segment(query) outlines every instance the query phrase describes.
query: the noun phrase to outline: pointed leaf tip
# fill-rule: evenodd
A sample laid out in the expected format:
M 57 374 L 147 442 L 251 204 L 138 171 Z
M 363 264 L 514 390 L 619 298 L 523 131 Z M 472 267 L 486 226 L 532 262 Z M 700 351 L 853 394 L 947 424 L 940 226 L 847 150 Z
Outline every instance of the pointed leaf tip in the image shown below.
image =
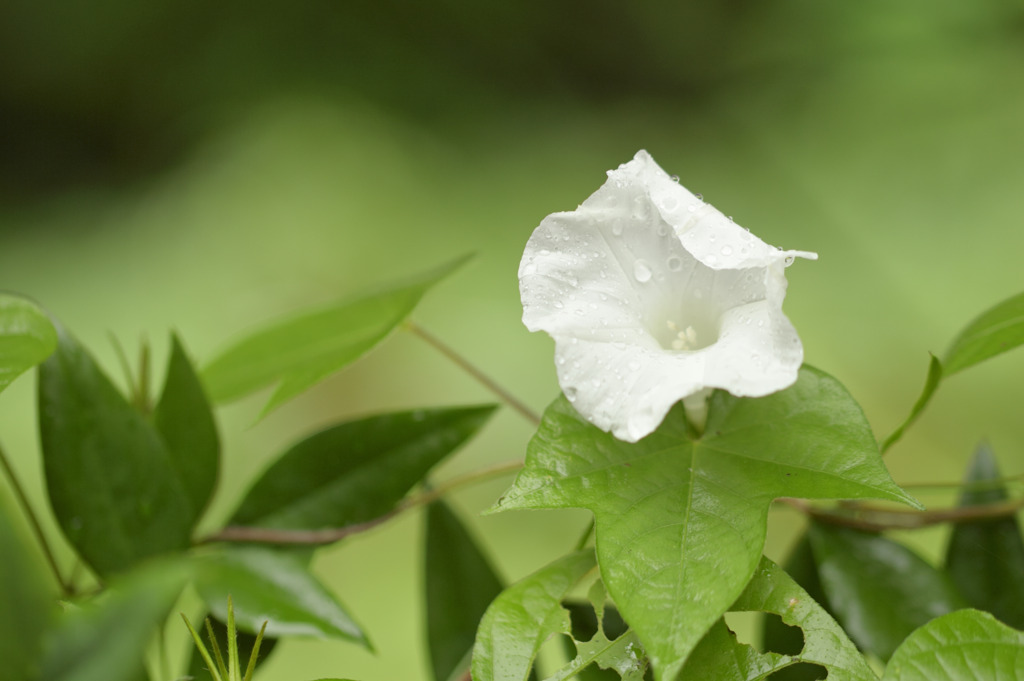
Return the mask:
M 276 388 L 265 406 L 261 417 L 358 359 L 380 342 L 408 316 L 428 290 L 470 259 L 471 255 L 464 255 L 439 267 L 355 299 L 349 299 L 271 324 L 238 341 L 202 369 L 203 381 L 213 401 L 219 403 L 229 402 L 276 383 Z

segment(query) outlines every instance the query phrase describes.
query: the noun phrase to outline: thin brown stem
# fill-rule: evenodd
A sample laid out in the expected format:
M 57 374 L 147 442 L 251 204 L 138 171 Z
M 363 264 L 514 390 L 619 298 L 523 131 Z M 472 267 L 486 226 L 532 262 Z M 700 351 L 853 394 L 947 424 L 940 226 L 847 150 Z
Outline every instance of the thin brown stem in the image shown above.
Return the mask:
M 453 478 L 434 488 L 408 498 L 391 511 L 368 521 L 343 527 L 318 530 L 297 530 L 239 526 L 229 526 L 205 538 L 202 543 L 221 541 L 228 542 L 245 542 L 300 545 L 319 545 L 333 543 L 349 536 L 367 531 L 395 517 L 405 511 L 428 504 L 442 497 L 455 489 L 490 478 L 513 472 L 522 467 L 522 462 L 516 461 L 497 464 Z
M 494 394 L 502 401 L 521 415 L 535 426 L 540 425 L 541 417 L 472 364 L 461 355 L 422 327 L 408 319 L 404 324 L 404 328 L 420 338 L 444 355 Z
M 796 509 L 819 521 L 872 532 L 891 530 L 911 530 L 922 529 L 944 523 L 958 523 L 990 520 L 1012 515 L 1024 507 L 1024 498 L 979 505 L 921 511 L 883 508 L 864 504 L 850 504 L 840 508 L 828 508 L 816 507 L 804 499 L 780 498 L 778 502 Z
M 74 588 L 64 580 L 54 555 L 49 545 L 37 516 L 33 510 L 28 498 L 7 457 L 2 447 L 0 447 L 0 463 L 24 513 L 27 517 L 41 549 L 63 593 L 67 596 L 74 595 Z

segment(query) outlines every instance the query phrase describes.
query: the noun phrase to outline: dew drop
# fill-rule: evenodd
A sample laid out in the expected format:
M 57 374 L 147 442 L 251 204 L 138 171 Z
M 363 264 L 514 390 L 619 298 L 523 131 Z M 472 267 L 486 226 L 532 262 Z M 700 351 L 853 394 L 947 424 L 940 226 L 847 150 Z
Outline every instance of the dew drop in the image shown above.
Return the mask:
M 733 250 L 731 246 L 727 245 L 726 245 L 721 248 L 721 254 L 724 256 L 728 256 L 732 254 Z
M 557 362 L 559 365 L 563 365 L 566 363 L 566 359 L 563 357 L 559 357 L 557 361 Z
M 673 182 L 678 183 L 680 182 L 680 179 L 678 175 L 673 175 L 672 174 L 671 179 Z
M 662 207 L 667 211 L 674 211 L 678 206 L 678 200 L 674 197 L 666 197 L 662 203 Z
M 794 256 L 787 256 L 784 261 L 785 266 L 788 266 L 794 263 Z
M 574 402 L 577 397 L 577 389 L 571 386 L 565 388 L 564 392 L 566 397 L 570 402 Z
M 559 301 L 557 301 L 553 304 L 556 309 L 562 309 L 564 308 L 564 304 Z
M 637 259 L 634 263 L 634 276 L 637 281 L 641 283 L 645 283 L 649 281 L 653 275 L 649 265 L 643 260 Z
M 573 312 L 578 316 L 584 316 L 584 310 L 580 309 L 577 309 Z
M 612 223 L 611 229 L 613 236 L 621 236 L 623 231 L 622 224 L 617 221 Z
M 671 271 L 680 271 L 682 268 L 682 259 L 677 256 L 671 256 L 667 259 L 666 263 L 668 267 Z
M 694 205 L 689 205 L 687 208 L 688 212 L 692 213 L 696 212 L 698 206 Z
M 694 195 L 698 200 L 703 201 L 703 197 L 701 193 L 695 193 Z
M 713 265 L 717 263 L 717 256 L 713 255 L 714 254 L 710 254 L 706 256 L 706 264 L 710 266 L 711 265 Z
M 668 225 L 663 222 L 659 222 L 657 229 L 657 234 L 662 237 L 666 236 L 668 233 Z

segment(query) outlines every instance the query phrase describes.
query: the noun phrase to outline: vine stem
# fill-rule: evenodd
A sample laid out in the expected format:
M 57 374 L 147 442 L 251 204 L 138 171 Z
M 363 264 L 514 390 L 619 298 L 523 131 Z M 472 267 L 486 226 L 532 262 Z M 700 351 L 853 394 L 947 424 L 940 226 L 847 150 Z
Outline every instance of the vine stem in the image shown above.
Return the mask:
M 249 542 L 300 545 L 318 545 L 332 543 L 352 535 L 369 530 L 397 516 L 403 512 L 432 502 L 461 487 L 519 470 L 523 464 L 520 460 L 497 464 L 455 477 L 429 490 L 406 499 L 389 512 L 365 522 L 342 527 L 317 530 L 296 530 L 242 526 L 229 526 L 204 538 L 201 543 L 221 541 L 228 542 Z
M 889 530 L 911 530 L 922 529 L 944 523 L 959 523 L 994 519 L 1012 515 L 1024 507 L 1024 498 L 970 506 L 920 511 L 884 508 L 862 504 L 846 506 L 841 510 L 828 509 L 817 507 L 805 500 L 792 498 L 782 498 L 775 500 L 822 522 L 873 532 Z
M 33 532 L 49 566 L 55 577 L 63 593 L 67 596 L 72 596 L 75 592 L 71 585 L 64 580 L 54 555 L 43 531 L 42 527 L 14 470 L 4 450 L 0 446 L 0 463 L 20 505 L 32 528 Z
M 502 401 L 521 415 L 534 426 L 538 426 L 542 418 L 535 412 L 472 364 L 459 353 L 422 327 L 410 320 L 406 320 L 403 324 L 404 328 L 426 342 L 462 369 L 499 398 Z

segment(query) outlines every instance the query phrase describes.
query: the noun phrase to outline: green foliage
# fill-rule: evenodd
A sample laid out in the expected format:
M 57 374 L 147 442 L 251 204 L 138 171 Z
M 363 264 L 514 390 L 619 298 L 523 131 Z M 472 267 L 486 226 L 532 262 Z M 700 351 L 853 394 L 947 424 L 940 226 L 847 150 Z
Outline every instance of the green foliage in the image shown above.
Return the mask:
M 881 681 L 977 681 L 983 679 L 997 679 L 1001 681 L 1021 681 L 1024 677 L 1024 633 L 1007 627 L 989 614 L 973 610 L 960 610 L 932 620 L 910 635 L 894 654 Z
M 40 678 L 40 660 L 44 637 L 57 613 L 52 591 L 46 583 L 37 556 L 15 526 L 5 504 L 0 500 L 0 584 L 0 663 L 9 678 L 33 681 Z
M 914 504 L 889 478 L 868 425 L 858 405 L 836 380 L 817 370 L 804 367 L 794 387 L 761 399 L 742 399 L 717 391 L 711 401 L 705 433 L 698 438 L 688 428 L 680 405 L 673 410 L 654 434 L 634 444 L 619 441 L 584 421 L 563 397 L 547 409 L 541 426 L 528 447 L 526 466 L 497 508 L 589 508 L 595 515 L 600 571 L 616 604 L 640 637 L 660 679 L 673 679 L 690 651 L 743 590 L 759 562 L 770 501 L 783 495 L 811 498 L 882 498 Z
M 272 325 L 247 337 L 229 348 L 203 369 L 203 380 L 215 403 L 228 402 L 272 384 L 278 384 L 263 410 L 266 414 L 328 376 L 355 361 L 383 339 L 409 315 L 426 291 L 468 260 L 469 256 L 463 256 L 441 267 L 379 292 L 355 300 L 342 302 L 329 307 Z
M 1024 628 L 1024 544 L 1019 523 L 1014 515 L 1004 517 L 957 523 L 951 535 L 946 556 L 946 570 L 970 606 L 989 612 L 1011 627 Z M 1008 497 L 1005 486 L 999 482 L 1000 474 L 993 452 L 986 443 L 977 448 L 965 479 L 966 488 L 961 497 L 959 506 L 963 508 L 1005 501 Z
M 338 637 L 369 647 L 369 640 L 336 598 L 312 575 L 304 562 L 286 552 L 255 546 L 232 546 L 223 548 L 203 558 L 199 565 L 196 587 L 211 612 L 218 618 L 227 621 L 226 603 L 229 597 L 233 600 L 236 620 L 240 629 L 252 633 L 260 631 L 264 621 L 269 621 L 265 634 L 275 638 L 291 636 Z
M 46 482 L 53 510 L 68 540 L 97 573 L 103 576 L 129 568 L 147 557 L 186 549 L 200 512 L 188 491 L 199 477 L 182 478 L 187 467 L 173 462 L 173 453 L 159 432 L 114 387 L 83 348 L 65 331 L 60 329 L 58 349 L 39 369 L 39 422 Z M 164 423 L 177 439 L 190 424 L 168 421 Z
M 472 678 L 476 681 L 525 681 L 529 678 L 534 660 L 542 645 L 552 633 L 568 634 L 572 630 L 568 612 L 561 605 L 571 589 L 595 566 L 594 552 L 585 550 L 564 557 L 530 575 L 502 592 L 488 608 L 480 624 L 472 656 Z
M 473 435 L 494 412 L 493 406 L 450 409 L 419 410 L 374 416 L 337 425 L 301 441 L 278 458 L 252 486 L 232 519 L 233 524 L 296 529 L 336 528 L 373 520 L 392 510 L 405 494 L 426 475 L 428 471 Z
M 783 571 L 766 558 L 762 558 L 752 580 L 729 610 L 734 611 L 758 611 L 778 614 L 786 625 L 801 628 L 806 643 L 791 656 L 773 652 L 759 653 L 749 646 L 739 643 L 720 619 L 697 646 L 683 668 L 680 679 L 707 681 L 754 681 L 763 679 L 773 672 L 786 669 L 800 662 L 817 664 L 826 669 L 831 681 L 874 681 L 876 677 L 855 646 L 828 613 Z
M 258 649 L 255 648 L 258 636 L 235 629 L 235 643 L 237 647 L 237 659 L 242 660 L 250 660 L 257 667 L 264 662 L 276 646 L 278 639 L 262 636 Z M 228 628 L 226 623 L 218 618 L 212 617 L 206 617 L 204 630 L 211 647 L 215 646 L 222 650 L 226 650 L 228 645 Z M 198 648 L 191 653 L 187 674 L 197 680 L 205 678 L 211 668 L 200 652 Z M 256 660 L 251 659 L 255 650 Z M 233 606 L 229 611 L 233 611 Z
M 0 293 L 0 393 L 22 373 L 46 359 L 55 350 L 57 343 L 57 334 L 47 315 L 35 305 L 21 297 Z
M 153 424 L 165 443 L 169 455 L 168 460 L 176 476 L 180 481 L 193 513 L 193 522 L 197 521 L 212 497 L 218 477 L 220 445 L 214 417 L 199 380 L 177 336 L 171 335 L 171 353 L 162 392 L 153 412 Z
M 468 666 L 468 658 L 480 620 L 490 603 L 502 590 L 501 581 L 477 544 L 452 510 L 444 502 L 436 501 L 428 507 L 426 517 L 425 573 L 426 631 L 434 681 L 446 681 L 464 672 Z
M 850 637 L 863 649 L 884 660 L 888 659 L 907 635 L 930 620 L 965 605 L 948 576 L 929 564 L 903 545 L 876 534 L 817 523 L 812 525 L 809 532 L 822 586 L 831 609 Z
M 948 376 L 995 356 L 1024 344 L 1024 292 L 1006 300 L 987 310 L 965 327 L 953 342 L 943 358 L 944 373 Z
M 65 614 L 48 638 L 40 679 L 48 681 L 139 681 L 143 676 L 143 656 L 155 629 L 164 621 L 191 573 L 190 564 L 178 560 L 151 563 L 112 582 L 107 594 L 98 601 L 75 606 Z

